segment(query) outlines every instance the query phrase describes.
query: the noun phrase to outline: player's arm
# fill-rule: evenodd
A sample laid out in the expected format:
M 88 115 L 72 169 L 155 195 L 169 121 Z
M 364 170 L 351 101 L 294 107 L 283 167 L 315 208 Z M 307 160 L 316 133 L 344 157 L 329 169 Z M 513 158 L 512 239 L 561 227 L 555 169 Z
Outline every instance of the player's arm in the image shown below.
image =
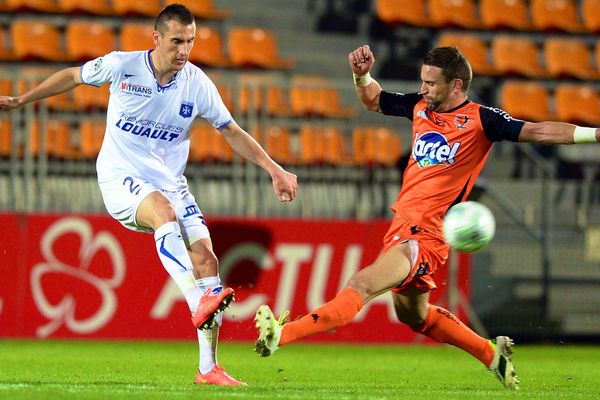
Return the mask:
M 600 142 L 600 129 L 595 128 L 583 127 L 567 123 L 561 122 L 546 121 L 537 123 L 526 122 L 523 126 L 519 135 L 519 142 L 532 142 L 549 145 L 559 144 L 591 143 Z
M 81 84 L 80 71 L 80 67 L 71 67 L 58 71 L 49 77 L 39 85 L 24 94 L 17 96 L 0 96 L 0 108 L 7 109 L 17 108 L 34 101 L 40 100 L 72 89 Z
M 267 171 L 271 175 L 274 190 L 279 200 L 283 202 L 291 201 L 296 197 L 297 189 L 297 176 L 286 171 L 274 161 L 273 161 L 261 146 L 245 131 L 234 121 L 232 121 L 220 130 L 232 148 L 239 154 L 246 159 L 258 165 Z
M 373 54 L 368 45 L 364 45 L 349 53 L 349 62 L 353 75 L 355 91 L 357 96 L 367 110 L 381 112 L 379 104 L 379 100 L 382 89 L 378 82 L 372 79 L 369 72 L 375 62 Z

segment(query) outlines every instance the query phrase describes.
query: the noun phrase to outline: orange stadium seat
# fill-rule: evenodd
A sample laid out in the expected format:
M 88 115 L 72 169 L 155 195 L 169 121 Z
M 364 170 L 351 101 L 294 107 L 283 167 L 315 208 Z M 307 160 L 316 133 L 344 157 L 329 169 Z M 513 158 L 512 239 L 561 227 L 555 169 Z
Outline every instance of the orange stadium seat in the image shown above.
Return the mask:
M 313 125 L 305 124 L 301 126 L 299 133 L 299 162 L 303 165 L 315 165 L 319 164 L 323 161 L 324 145 L 323 130 Z
M 594 59 L 597 73 L 598 72 L 600 72 L 600 39 L 598 40 L 597 40 L 595 45 L 594 48 Z
M 555 87 L 555 105 L 557 117 L 562 121 L 576 123 L 586 124 L 592 126 L 596 126 L 600 125 L 600 97 L 594 89 L 586 85 L 560 84 Z
M 535 28 L 542 31 L 551 30 L 560 30 L 568 32 L 581 32 L 585 30 L 578 17 L 578 12 L 576 3 L 572 0 L 531 0 L 530 9 L 532 18 L 532 22 Z
M 582 79 L 600 79 L 600 74 L 593 68 L 592 61 L 591 52 L 584 41 L 577 39 L 554 38 L 550 37 L 544 41 L 544 56 L 547 69 L 552 77 L 560 77 L 567 76 Z
M 294 158 L 291 151 L 289 131 L 285 128 L 278 126 L 270 126 L 266 129 L 265 136 L 265 149 L 272 157 L 276 162 L 284 164 L 290 164 L 294 163 Z
M 77 150 L 72 140 L 69 124 L 65 121 L 52 119 L 47 120 L 46 133 L 46 149 L 48 156 L 59 159 L 73 159 L 77 158 L 78 154 Z
M 146 0 L 142 1 L 120 0 L 112 0 L 112 7 L 116 15 L 123 16 L 135 16 L 133 15 L 155 18 L 163 8 L 160 0 Z
M 510 28 L 516 30 L 531 30 L 533 27 L 530 20 L 527 3 L 523 0 L 481 0 L 479 9 L 482 23 L 486 28 L 491 29 Z
M 195 42 L 189 57 L 191 62 L 201 65 L 212 67 L 226 67 L 230 65 L 230 60 L 224 55 L 224 44 L 220 33 L 214 28 L 203 26 L 197 26 Z
M 108 100 L 110 92 L 110 85 L 106 83 L 98 87 L 84 84 L 79 86 L 72 91 L 75 108 L 82 110 L 106 109 L 108 106 Z
M 49 97 L 45 100 L 47 106 L 50 110 L 61 111 L 72 111 L 76 109 L 76 105 L 73 99 L 73 91 L 67 91 L 54 96 Z
M 226 140 L 213 126 L 205 123 L 194 124 L 191 130 L 190 137 L 191 142 L 190 151 L 190 160 L 201 162 L 230 162 L 233 156 L 233 152 Z
M 54 0 L 5 0 L 6 8 L 14 12 L 25 12 L 30 11 L 34 12 L 51 13 L 58 13 L 62 10 L 58 6 Z
M 9 118 L 2 118 L 0 121 L 0 158 L 8 158 L 11 156 L 12 144 L 12 126 L 11 122 Z
M 426 13 L 425 0 L 377 0 L 375 3 L 375 11 L 378 18 L 385 23 L 389 25 L 407 24 L 417 26 L 430 26 L 431 23 Z
M 112 9 L 110 0 L 58 0 L 59 6 L 63 13 L 75 14 L 79 14 L 79 13 L 96 15 L 109 16 L 114 14 L 114 10 Z
M 85 21 L 73 21 L 68 23 L 65 33 L 65 37 L 67 52 L 70 58 L 75 61 L 85 61 L 105 55 L 114 50 L 115 46 L 115 35 L 110 27 L 104 24 Z
M 68 56 L 62 46 L 61 33 L 59 29 L 50 23 L 41 21 L 21 20 L 15 20 L 11 26 L 11 40 L 13 52 L 18 60 L 34 60 L 38 59 L 57 62 L 67 60 Z
M 379 126 L 359 126 L 354 129 L 352 135 L 353 160 L 355 164 L 363 166 L 373 166 L 377 165 L 384 166 L 394 166 L 401 159 L 401 142 L 399 136 L 394 132 L 388 128 Z
M 350 119 L 355 113 L 355 112 L 352 108 L 344 107 L 340 102 L 339 92 L 337 88 L 327 87 L 324 87 L 316 89 L 316 96 L 317 102 L 315 105 L 317 114 L 325 117 Z
M 475 34 L 463 33 L 442 33 L 438 41 L 438 46 L 454 46 L 459 48 L 466 57 L 470 63 L 474 72 L 478 74 L 487 75 L 495 75 L 498 73 L 488 60 L 488 51 L 487 46 L 483 39 Z
M 96 158 L 100 150 L 104 136 L 106 127 L 105 121 L 92 121 L 88 119 L 82 119 L 80 123 L 80 140 L 79 151 L 82 157 L 89 160 Z
M 195 17 L 202 19 L 218 20 L 222 20 L 227 18 L 232 14 L 227 10 L 215 9 L 213 0 L 177 0 L 176 2 L 184 5 L 193 13 Z
M 124 23 L 121 28 L 120 37 L 120 50 L 127 51 L 146 50 L 153 49 L 154 47 L 153 35 L 154 29 L 153 25 L 149 23 Z
M 250 86 L 244 85 L 239 88 L 238 106 L 237 107 L 238 112 L 244 115 L 253 114 L 261 114 L 263 107 L 263 88 L 259 86 Z
M 289 95 L 291 111 L 294 116 L 312 116 L 317 115 L 318 111 L 317 107 L 318 99 L 318 89 L 327 86 L 327 79 L 321 76 L 301 75 L 294 75 L 291 80 Z
M 284 88 L 276 86 L 270 86 L 267 88 L 266 99 L 266 111 L 269 116 L 281 116 L 286 117 L 291 115 L 291 109 L 287 99 L 286 92 Z
M 540 121 L 551 120 L 553 116 L 550 110 L 550 95 L 548 91 L 540 82 L 530 81 L 506 81 L 501 88 L 500 97 L 501 108 L 510 114 L 512 117 L 529 121 L 538 122 Z
M 582 0 L 581 9 L 581 14 L 583 17 L 583 23 L 587 31 L 591 32 L 596 33 L 600 32 L 600 0 Z
M 270 69 L 289 69 L 293 67 L 294 62 L 290 60 L 284 59 L 279 56 L 277 46 L 275 39 L 271 33 L 261 28 L 245 28 L 239 27 L 230 29 L 228 36 L 228 50 L 233 66 L 240 68 L 245 67 L 256 67 Z
M 492 40 L 491 45 L 492 57 L 494 61 L 494 66 L 498 73 L 504 75 L 516 74 L 533 78 L 543 78 L 548 76 L 548 72 L 539 64 L 540 52 L 534 42 L 528 36 L 500 35 L 495 35 Z
M 342 131 L 338 127 L 328 126 L 323 129 L 323 162 L 329 165 L 338 166 L 347 165 L 349 161 L 346 152 L 345 137 Z
M 434 25 L 438 27 L 457 26 L 462 28 L 473 29 L 484 28 L 477 14 L 477 8 L 474 0 L 428 0 L 428 4 L 429 16 Z
M 0 27 L 0 60 L 5 61 L 9 61 L 13 59 L 14 59 L 14 55 L 8 45 L 8 37 L 7 33 L 4 28 Z

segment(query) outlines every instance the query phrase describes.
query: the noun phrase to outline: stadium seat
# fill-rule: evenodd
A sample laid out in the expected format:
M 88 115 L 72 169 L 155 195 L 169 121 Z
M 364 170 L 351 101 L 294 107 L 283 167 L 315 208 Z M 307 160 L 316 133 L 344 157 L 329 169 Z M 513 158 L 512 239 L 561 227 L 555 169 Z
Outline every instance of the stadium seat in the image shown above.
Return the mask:
M 219 85 L 217 89 L 221 97 L 223 102 L 227 108 L 230 112 L 230 113 L 234 114 L 236 110 L 235 105 L 233 98 L 233 89 L 231 86 L 227 86 Z
M 543 78 L 549 76 L 548 72 L 539 64 L 540 52 L 535 44 L 528 36 L 500 35 L 494 35 L 491 45 L 492 56 L 495 68 L 499 74 L 506 75 L 516 74 L 532 78 Z
M 352 136 L 353 160 L 356 165 L 372 167 L 375 166 L 386 166 L 390 167 L 395 166 L 401 157 L 401 142 L 399 136 L 394 132 L 388 128 L 379 126 L 359 126 L 353 129 Z
M 6 30 L 2 27 L 0 27 L 0 61 L 9 61 L 14 59 L 14 57 L 15 57 L 10 48 L 7 44 L 8 44 L 8 37 Z
M 596 33 L 600 32 L 600 0 L 582 0 L 581 9 L 581 14 L 583 17 L 583 24 L 585 28 L 588 32 Z
M 527 3 L 523 0 L 481 0 L 479 9 L 482 23 L 488 29 L 499 29 L 508 28 L 520 31 L 525 30 L 531 30 L 533 27 L 530 20 Z
M 11 154 L 12 138 L 12 126 L 11 122 L 9 118 L 2 118 L 0 121 L 0 158 L 10 158 Z
M 185 5 L 193 14 L 196 17 L 201 19 L 216 20 L 222 20 L 227 18 L 232 14 L 227 10 L 215 9 L 213 0 L 177 0 L 177 3 Z
M 316 89 L 316 99 L 315 110 L 317 114 L 324 117 L 350 119 L 356 112 L 351 108 L 345 107 L 341 105 L 340 100 L 339 92 L 337 88 L 329 87 L 321 87 Z
M 549 120 L 554 119 L 550 109 L 550 95 L 547 89 L 540 82 L 532 81 L 506 81 L 503 85 L 500 92 L 500 105 L 503 110 L 509 113 L 512 117 L 534 122 Z
M 321 76 L 301 75 L 294 75 L 291 80 L 289 93 L 291 110 L 293 115 L 299 117 L 308 117 L 317 115 L 318 111 L 316 105 L 318 102 L 318 98 L 317 93 L 318 89 L 327 86 L 327 79 Z
M 283 59 L 278 55 L 277 45 L 275 39 L 271 33 L 261 28 L 248 28 L 238 27 L 236 28 L 231 28 L 228 35 L 228 52 L 233 65 L 238 68 L 250 67 L 272 69 L 289 69 L 293 67 L 294 61 Z
M 287 165 L 294 163 L 295 160 L 291 151 L 289 131 L 285 128 L 275 125 L 267 127 L 265 134 L 265 149 L 272 158 L 279 163 Z
M 71 60 L 76 61 L 87 61 L 104 55 L 114 50 L 115 46 L 115 36 L 112 30 L 108 25 L 86 21 L 73 21 L 68 23 L 65 33 L 65 37 L 67 52 Z
M 484 28 L 477 14 L 477 8 L 474 0 L 428 0 L 428 12 L 430 19 L 435 26 L 442 28 L 444 27 L 455 26 L 468 29 L 475 29 Z
M 63 13 L 74 14 L 88 14 L 104 16 L 110 16 L 114 14 L 114 10 L 112 9 L 110 0 L 58 0 L 59 6 Z
M 468 33 L 442 33 L 438 41 L 438 46 L 454 46 L 459 48 L 466 57 L 470 63 L 474 72 L 477 74 L 488 75 L 495 75 L 498 73 L 488 60 L 488 51 L 487 46 L 483 39 L 476 34 Z
M 58 13 L 62 10 L 58 6 L 54 0 L 5 0 L 6 8 L 14 12 L 30 12 L 53 13 Z
M 91 160 L 96 158 L 100 150 L 104 136 L 106 127 L 105 121 L 94 121 L 87 119 L 82 119 L 80 123 L 80 140 L 79 151 L 82 157 L 85 159 Z
M 582 79 L 599 79 L 600 75 L 593 67 L 591 53 L 586 44 L 583 40 L 575 39 L 555 38 L 551 37 L 544 41 L 544 56 L 547 69 L 551 76 L 558 78 L 567 76 Z
M 120 0 L 112 0 L 112 7 L 116 15 L 121 16 L 140 16 L 154 18 L 159 14 L 162 8 L 161 0 L 146 0 L 142 1 Z
M 47 120 L 46 133 L 46 149 L 48 156 L 57 159 L 65 160 L 66 159 L 76 159 L 78 154 L 77 150 L 72 139 L 69 125 L 66 121 L 53 119 Z
M 600 126 L 600 97 L 594 89 L 586 85 L 562 84 L 558 84 L 555 89 L 555 105 L 557 117 L 562 121 L 593 126 Z
M 45 99 L 46 105 L 50 110 L 59 111 L 73 111 L 77 108 L 75 102 L 73 98 L 73 91 L 67 91 L 51 97 Z
M 190 137 L 191 142 L 190 147 L 190 160 L 201 162 L 231 162 L 233 156 L 233 152 L 226 140 L 213 126 L 205 123 L 194 124 L 191 130 Z
M 301 126 L 299 133 L 299 164 L 308 166 L 321 164 L 323 162 L 324 154 L 324 138 L 322 129 L 310 124 L 305 124 Z
M 203 26 L 197 26 L 195 42 L 190 54 L 189 58 L 191 62 L 202 66 L 217 67 L 228 67 L 231 63 L 224 53 L 224 44 L 220 33 L 214 28 Z
M 531 0 L 530 8 L 532 19 L 532 23 L 535 28 L 540 31 L 557 30 L 568 32 L 581 32 L 585 30 L 584 26 L 579 21 L 577 7 L 574 0 Z
M 93 110 L 105 110 L 108 106 L 108 100 L 110 92 L 110 85 L 106 83 L 98 87 L 84 84 L 79 86 L 72 91 L 76 109 L 88 111 Z
M 323 163 L 334 166 L 342 166 L 350 164 L 346 153 L 345 136 L 339 128 L 335 126 L 328 126 L 323 129 L 322 135 L 323 137 Z
M 36 60 L 54 61 L 55 62 L 65 61 L 69 58 L 62 46 L 61 33 L 59 29 L 50 23 L 42 21 L 22 20 L 15 20 L 11 26 L 11 41 L 13 52 L 16 58 L 23 61 Z
M 425 0 L 376 0 L 375 5 L 375 12 L 380 21 L 392 26 L 403 24 L 406 24 L 416 26 L 430 26 L 431 22 L 426 13 L 425 4 Z
M 238 114 L 242 113 L 241 114 L 246 116 L 249 114 L 261 114 L 263 109 L 263 93 L 264 91 L 262 87 L 255 85 L 250 86 L 246 85 L 242 85 L 239 89 L 238 105 L 236 109 Z
M 121 28 L 120 37 L 120 50 L 126 51 L 147 50 L 155 48 L 153 37 L 154 28 L 152 24 L 148 23 L 143 24 L 139 23 L 124 23 Z
M 278 116 L 283 117 L 287 117 L 291 115 L 291 109 L 286 95 L 286 91 L 284 88 L 277 86 L 268 86 L 266 94 L 266 109 L 267 115 L 273 117 Z

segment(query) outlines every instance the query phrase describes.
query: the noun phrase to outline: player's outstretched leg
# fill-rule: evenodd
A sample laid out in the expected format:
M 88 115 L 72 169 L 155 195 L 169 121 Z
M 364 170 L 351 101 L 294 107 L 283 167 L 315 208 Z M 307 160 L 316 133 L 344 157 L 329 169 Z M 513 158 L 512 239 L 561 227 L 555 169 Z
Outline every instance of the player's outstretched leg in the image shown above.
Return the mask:
M 514 343 L 508 336 L 499 336 L 490 341 L 494 349 L 494 357 L 488 368 L 502 383 L 507 389 L 519 389 L 519 382 L 511 359 Z
M 224 288 L 219 286 L 205 291 L 200 300 L 196 311 L 192 317 L 192 322 L 197 329 L 208 329 L 213 326 L 214 319 L 219 313 L 229 307 L 230 303 L 235 300 L 233 288 Z
M 261 305 L 258 309 L 255 316 L 256 326 L 259 332 L 259 337 L 256 342 L 254 350 L 262 357 L 270 356 L 278 347 L 280 343 L 282 328 L 285 323 L 288 313 L 286 312 L 277 320 L 268 305 Z
M 237 380 L 227 373 L 224 369 L 217 365 L 215 365 L 212 370 L 205 374 L 202 374 L 198 369 L 194 381 L 195 384 L 211 385 L 228 386 L 248 386 L 245 382 Z

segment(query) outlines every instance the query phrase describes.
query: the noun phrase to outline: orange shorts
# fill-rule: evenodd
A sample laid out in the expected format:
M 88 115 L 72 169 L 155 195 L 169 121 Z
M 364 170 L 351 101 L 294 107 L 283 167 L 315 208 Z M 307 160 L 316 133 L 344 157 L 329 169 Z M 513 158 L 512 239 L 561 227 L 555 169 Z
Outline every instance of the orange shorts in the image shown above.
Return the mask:
M 400 284 L 391 290 L 397 293 L 413 288 L 415 288 L 425 291 L 429 291 L 437 288 L 433 278 L 434 273 L 439 267 L 445 263 L 448 257 L 449 248 L 441 238 L 426 231 L 406 220 L 396 216 L 393 220 L 391 225 L 384 237 L 384 243 L 383 254 L 399 243 L 409 242 L 412 252 L 412 263 L 410 272 L 406 279 Z

